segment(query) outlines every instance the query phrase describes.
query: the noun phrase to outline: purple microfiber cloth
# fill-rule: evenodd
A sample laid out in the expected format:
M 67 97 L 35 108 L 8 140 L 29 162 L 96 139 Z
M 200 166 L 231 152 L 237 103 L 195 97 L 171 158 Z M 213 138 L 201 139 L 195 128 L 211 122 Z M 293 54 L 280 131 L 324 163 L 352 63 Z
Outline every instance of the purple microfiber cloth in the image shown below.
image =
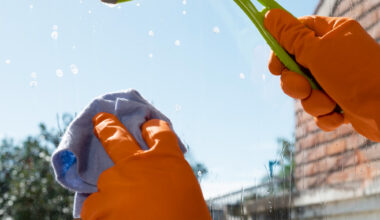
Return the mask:
M 97 181 L 100 174 L 105 170 L 114 165 L 112 161 L 93 132 L 93 127 L 92 118 L 97 114 L 101 112 L 111 113 L 117 116 L 130 133 L 131 133 L 144 151 L 149 149 L 142 137 L 140 129 L 143 123 L 151 119 L 160 119 L 168 122 L 172 126 L 169 119 L 155 108 L 136 91 L 131 89 L 131 90 L 124 91 L 108 94 L 97 98 L 84 109 L 71 123 L 64 134 L 58 147 L 54 152 L 52 156 L 52 165 L 55 173 L 56 179 L 62 186 L 70 190 L 75 191 L 74 208 L 73 212 L 74 218 L 79 218 L 83 202 L 92 193 L 97 192 Z M 188 150 L 178 137 L 178 143 L 184 153 Z

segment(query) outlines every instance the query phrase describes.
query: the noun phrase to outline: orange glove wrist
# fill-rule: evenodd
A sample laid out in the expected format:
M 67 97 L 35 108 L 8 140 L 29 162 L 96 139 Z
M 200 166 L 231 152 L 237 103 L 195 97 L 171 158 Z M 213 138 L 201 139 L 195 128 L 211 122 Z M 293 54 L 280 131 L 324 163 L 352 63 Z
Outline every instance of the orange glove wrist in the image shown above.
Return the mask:
M 288 13 L 280 9 L 273 9 L 266 13 L 264 24 L 267 29 L 275 38 L 290 54 L 295 56 L 296 61 L 304 67 L 308 69 L 324 91 L 311 90 L 309 85 L 297 75 L 286 69 L 276 57 L 272 55 L 269 62 L 269 70 L 276 75 L 281 75 L 281 81 L 284 92 L 292 97 L 300 99 L 305 111 L 314 116 L 319 127 L 324 130 L 330 131 L 337 127 L 345 121 L 349 121 L 359 133 L 374 141 L 380 141 L 380 87 L 380 46 L 355 20 L 348 18 L 339 18 L 316 16 L 303 17 L 298 20 Z M 344 114 L 333 113 L 336 103 L 342 108 Z

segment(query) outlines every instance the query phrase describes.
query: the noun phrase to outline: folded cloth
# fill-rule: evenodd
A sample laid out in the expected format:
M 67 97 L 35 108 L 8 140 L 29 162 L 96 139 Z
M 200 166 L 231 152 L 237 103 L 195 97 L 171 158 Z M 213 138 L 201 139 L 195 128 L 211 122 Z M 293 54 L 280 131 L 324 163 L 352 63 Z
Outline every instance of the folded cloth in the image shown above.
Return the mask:
M 134 137 L 143 150 L 149 149 L 142 137 L 140 128 L 143 123 L 151 119 L 160 119 L 168 122 L 172 126 L 169 119 L 155 108 L 148 102 L 136 91 L 130 90 L 108 94 L 97 98 L 84 109 L 71 123 L 64 134 L 58 147 L 54 152 L 52 156 L 52 165 L 55 173 L 56 179 L 62 186 L 70 190 L 75 191 L 74 208 L 73 212 L 74 218 L 79 218 L 83 202 L 90 194 L 97 191 L 97 181 L 100 174 L 114 164 L 93 132 L 93 126 L 92 119 L 97 113 L 104 112 L 110 113 L 116 115 L 126 128 Z M 178 143 L 182 151 L 185 153 L 187 149 L 178 137 Z

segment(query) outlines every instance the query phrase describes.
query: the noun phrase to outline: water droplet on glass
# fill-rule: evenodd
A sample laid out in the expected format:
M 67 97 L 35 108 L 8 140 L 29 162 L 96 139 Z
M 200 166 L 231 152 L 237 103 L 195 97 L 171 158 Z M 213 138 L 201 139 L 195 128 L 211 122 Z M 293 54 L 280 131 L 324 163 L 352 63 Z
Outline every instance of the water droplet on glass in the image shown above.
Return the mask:
M 47 155 L 43 152 L 40 152 L 39 155 L 40 158 L 42 158 L 46 156 Z
M 32 80 L 32 82 L 31 80 L 29 84 L 30 86 L 31 87 L 37 87 L 38 84 L 36 80 Z
M 197 173 L 198 177 L 201 177 L 202 175 L 202 171 L 199 170 Z
M 182 107 L 181 105 L 177 104 L 176 103 L 175 110 L 177 112 L 181 111 Z
M 264 80 L 265 82 L 266 78 L 266 77 L 263 73 L 262 76 L 262 80 Z
M 175 46 L 180 46 L 181 44 L 180 40 L 177 40 L 174 42 Z
M 13 204 L 14 202 L 10 200 L 7 202 L 7 204 L 9 207 L 13 206 Z
M 29 5 L 30 10 L 31 9 L 35 8 L 34 7 L 33 4 Z
M 140 7 L 140 3 L 136 3 L 136 6 L 139 7 Z
M 75 75 L 77 75 L 79 73 L 79 69 L 78 68 L 75 64 L 71 64 L 70 66 L 71 72 Z
M 88 10 L 88 14 L 92 14 L 92 10 Z
M 42 178 L 41 183 L 46 184 L 48 182 L 46 178 Z
M 153 58 L 153 53 L 151 53 L 147 56 L 149 56 L 149 58 Z
M 73 44 L 72 49 L 76 49 L 76 45 L 74 45 Z
M 186 9 L 185 11 L 184 9 L 182 12 L 183 15 L 186 15 L 187 13 Z
M 220 30 L 218 26 L 214 26 L 216 27 L 213 27 L 213 32 L 217 34 L 221 33 L 220 32 Z
M 37 73 L 36 72 L 32 72 L 30 76 L 32 76 L 30 77 L 34 79 L 37 78 Z
M 48 154 L 47 156 L 45 156 L 44 160 L 45 158 L 45 161 L 51 162 L 51 158 Z
M 6 65 L 7 64 L 10 64 L 12 62 L 10 61 L 12 60 L 9 59 L 5 60 Z
M 56 72 L 56 76 L 61 78 L 61 76 L 62 78 L 64 74 L 62 70 L 61 69 L 57 69 Z
M 245 79 L 245 74 L 244 73 L 240 73 L 239 75 L 240 79 Z
M 182 3 L 184 5 L 188 4 L 187 3 L 187 0 L 183 0 Z
M 58 31 L 58 26 L 57 25 L 53 25 L 52 29 L 56 31 L 57 29 Z
M 153 37 L 155 35 L 153 30 L 150 30 L 148 33 L 149 36 Z
M 56 31 L 54 31 L 51 33 L 51 37 L 53 40 L 57 40 L 58 38 L 58 32 Z

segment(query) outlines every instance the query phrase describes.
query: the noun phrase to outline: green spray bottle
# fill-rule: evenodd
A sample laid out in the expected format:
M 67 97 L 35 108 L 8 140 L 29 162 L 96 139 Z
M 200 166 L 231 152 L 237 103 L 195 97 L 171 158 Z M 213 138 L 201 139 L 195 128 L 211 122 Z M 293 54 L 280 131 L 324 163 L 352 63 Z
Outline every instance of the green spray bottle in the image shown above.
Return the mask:
M 272 50 L 283 64 L 290 70 L 299 74 L 303 76 L 308 80 L 310 84 L 313 89 L 320 89 L 317 83 L 313 79 L 303 72 L 299 65 L 294 61 L 292 57 L 287 53 L 270 33 L 265 29 L 264 24 L 264 17 L 267 11 L 277 8 L 279 9 L 286 10 L 274 0 L 258 0 L 264 7 L 263 11 L 259 12 L 255 6 L 254 6 L 250 0 L 234 0 L 245 13 L 249 17 Z
M 293 58 L 286 52 L 273 36 L 268 32 L 264 26 L 264 20 L 266 12 L 272 9 L 281 9 L 287 11 L 278 3 L 274 0 L 256 0 L 265 7 L 260 13 L 250 0 L 234 0 L 237 5 L 241 8 L 250 19 L 259 31 L 263 37 L 274 53 L 285 66 L 290 70 L 301 75 L 307 79 L 313 89 L 322 90 L 322 89 L 314 79 L 311 74 L 306 74 Z M 335 112 L 343 113 L 343 110 L 337 104 Z
M 116 4 L 124 2 L 133 1 L 131 0 L 101 0 L 102 2 L 110 4 Z

